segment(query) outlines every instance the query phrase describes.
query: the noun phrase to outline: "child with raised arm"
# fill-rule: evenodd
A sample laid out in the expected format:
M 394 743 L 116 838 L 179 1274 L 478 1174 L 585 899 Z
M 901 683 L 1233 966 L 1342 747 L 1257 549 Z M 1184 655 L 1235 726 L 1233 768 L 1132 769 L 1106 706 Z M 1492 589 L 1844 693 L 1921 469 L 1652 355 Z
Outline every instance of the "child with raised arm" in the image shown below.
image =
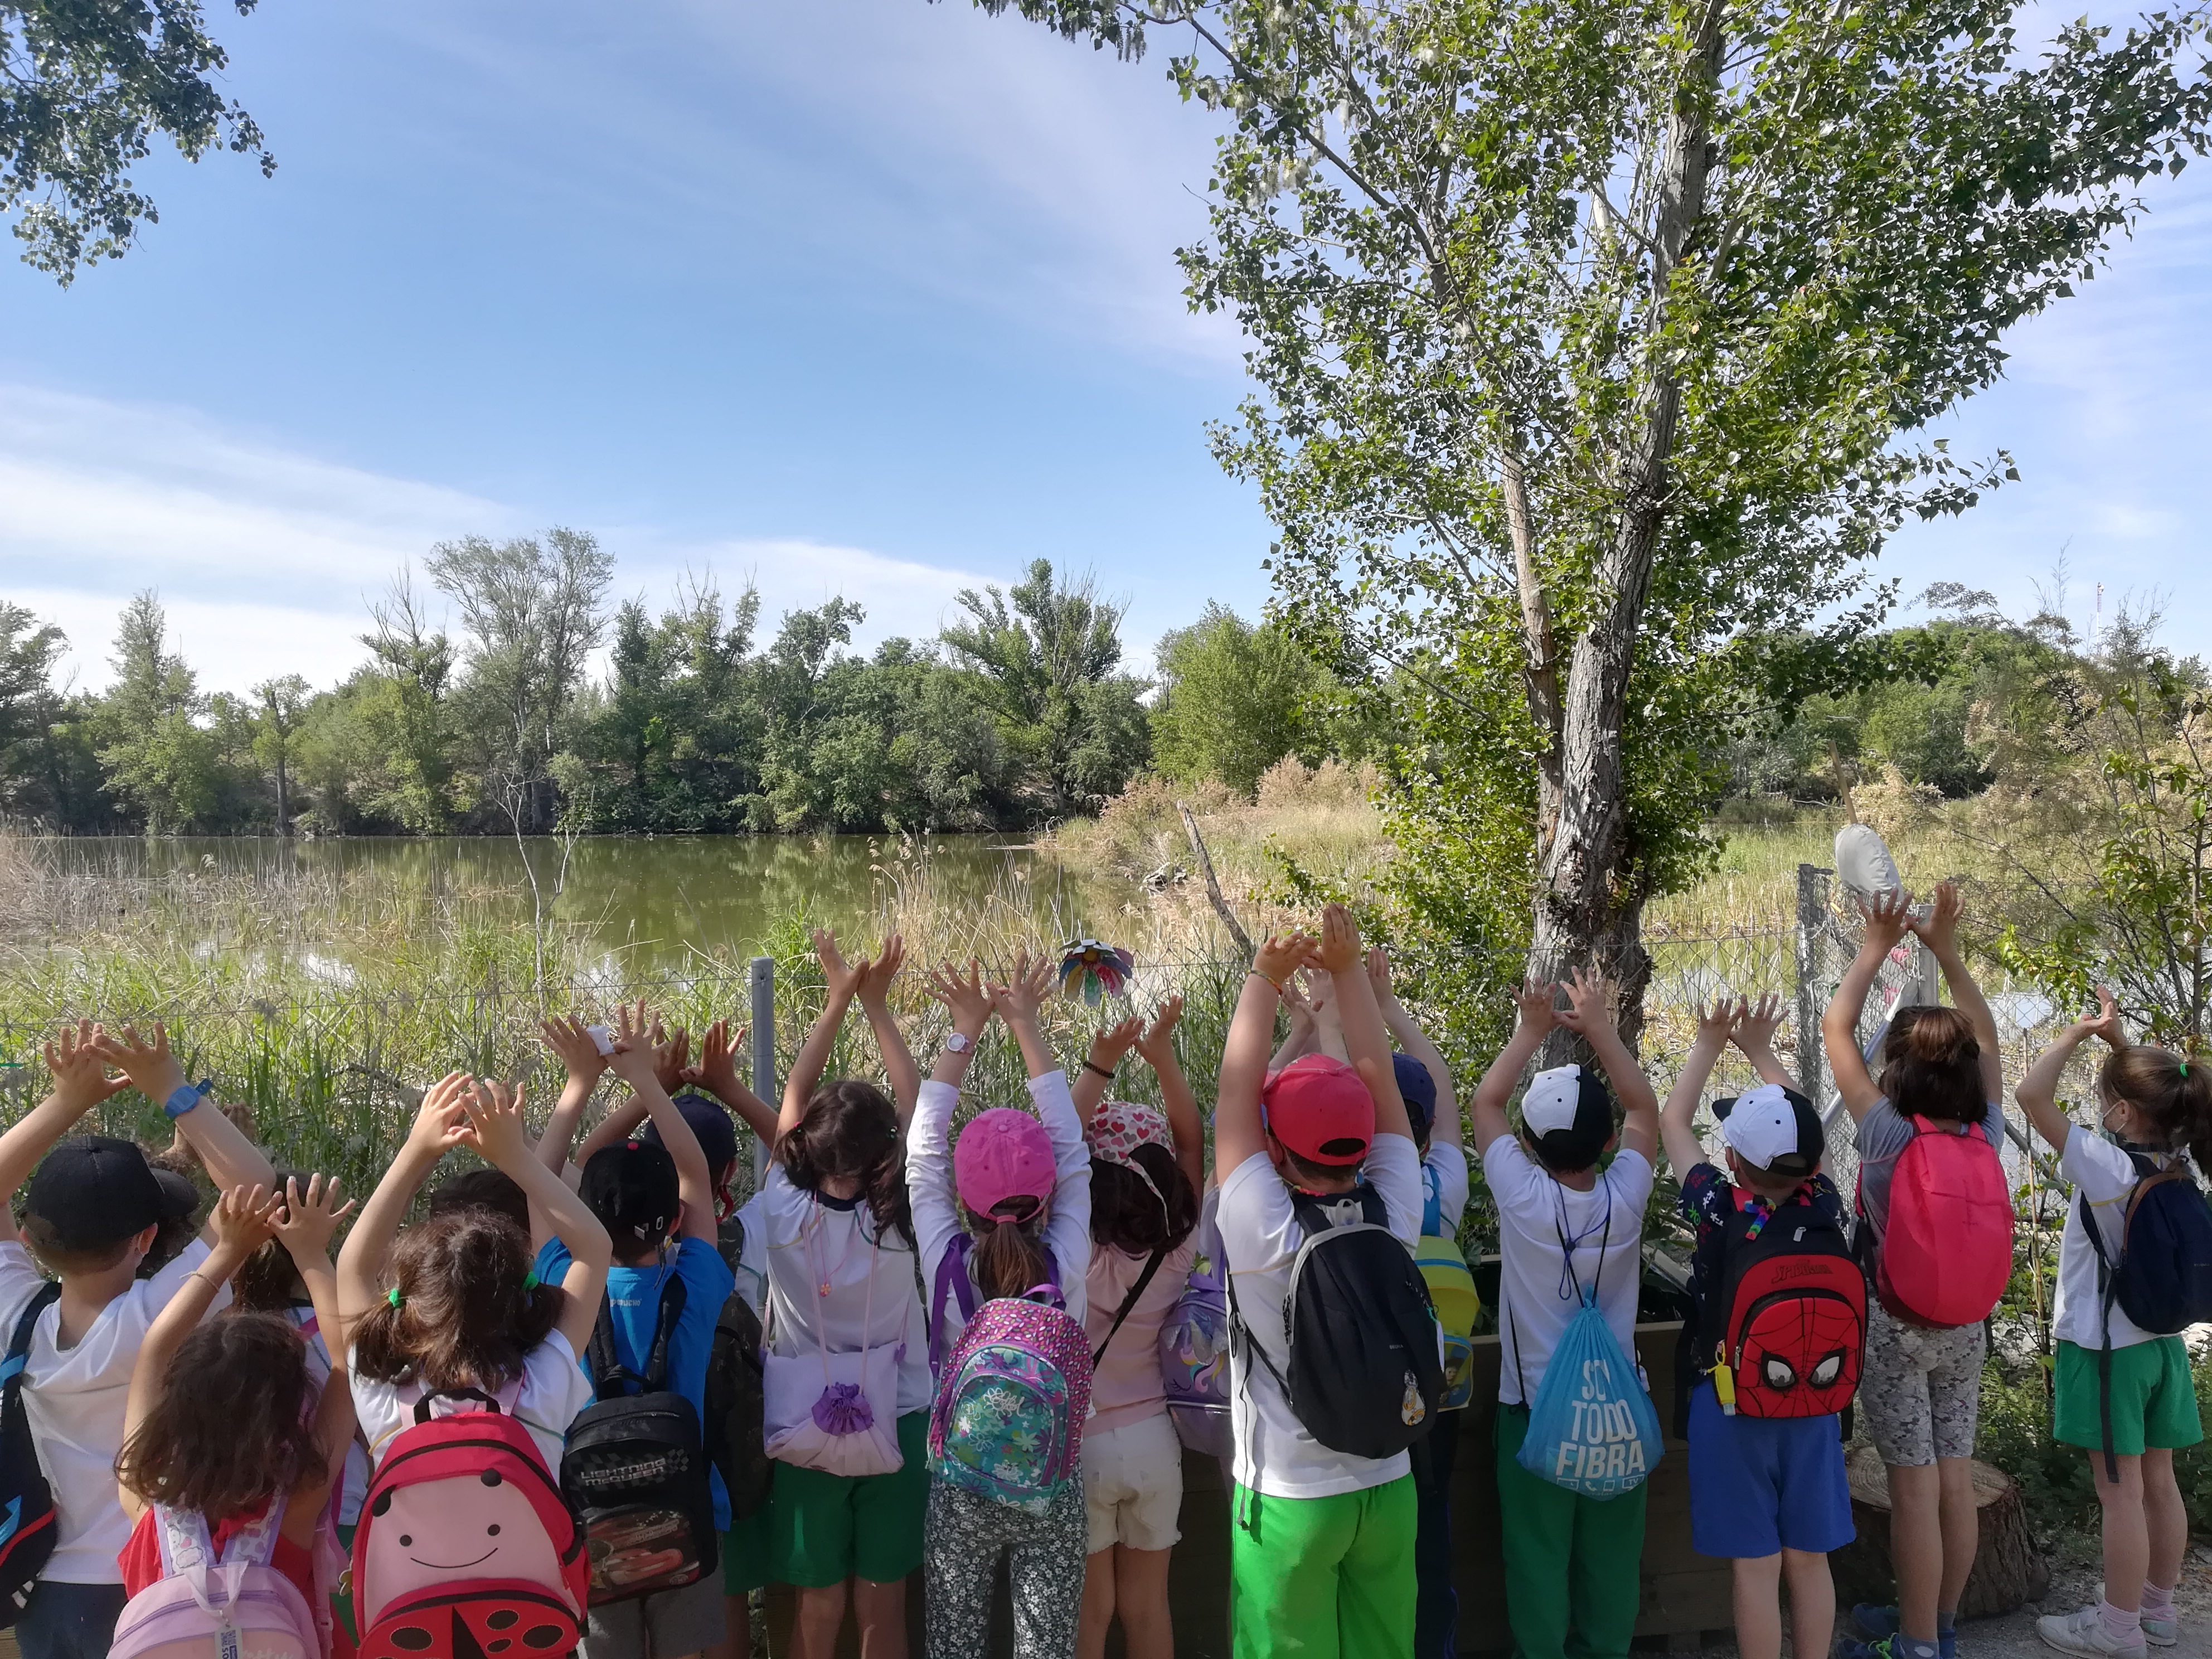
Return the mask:
M 1471 1109 L 1476 1145 L 1500 1219 L 1500 1403 L 1495 1435 L 1510 1619 L 1518 1651 L 1528 1659 L 1559 1659 L 1570 1648 L 1588 1659 L 1626 1659 L 1637 1615 L 1635 1598 L 1620 1595 L 1617 1576 L 1641 1559 L 1646 1486 L 1602 1499 L 1571 1492 L 1525 1469 L 1517 1458 L 1546 1371 L 1589 1285 L 1623 1355 L 1634 1355 L 1644 1214 L 1652 1190 L 1658 1114 L 1656 1097 L 1611 1021 L 1611 984 L 1592 971 L 1567 982 L 1568 1009 L 1554 1010 L 1555 986 L 1530 985 L 1519 995 L 1516 1030 L 1478 1085 Z M 1575 1063 L 1537 1073 L 1524 1092 L 1517 1134 L 1506 1113 L 1514 1086 L 1555 1024 L 1583 1036 L 1613 1087 Z M 1616 1128 L 1615 1096 L 1624 1115 Z
M 2060 1154 L 2060 1170 L 2076 1188 L 2063 1232 L 2054 1334 L 2057 1340 L 2053 1438 L 2087 1451 L 2101 1512 L 2104 1578 L 2100 1602 L 2071 1614 L 2041 1617 L 2038 1633 L 2050 1647 L 2087 1659 L 2139 1659 L 2148 1645 L 2173 1647 L 2180 1638 L 2173 1593 L 2187 1553 L 2190 1518 L 2174 1474 L 2174 1453 L 2203 1438 L 2185 1338 L 2143 1331 L 2108 1295 L 2108 1262 L 2118 1262 L 2129 1239 L 2128 1218 L 2145 1181 L 2174 1170 L 2188 1179 L 2185 1156 L 2193 1156 L 2199 1174 L 2212 1174 L 2212 1061 L 2130 1041 L 2112 995 L 2098 987 L 2099 1012 L 2064 1030 L 2019 1082 L 2015 1097 L 2039 1135 Z M 2094 1036 L 2109 1046 L 2094 1085 L 2101 1134 L 2070 1120 L 2056 1091 L 2078 1046 Z
M 281 1314 L 232 1310 L 214 1320 L 206 1317 L 227 1280 L 257 1248 L 273 1239 L 285 1250 L 320 1312 L 337 1328 L 335 1276 L 327 1249 L 338 1223 L 354 1206 L 338 1203 L 338 1182 L 313 1176 L 276 1195 L 240 1187 L 222 1194 L 210 1218 L 216 1244 L 150 1328 L 135 1367 L 126 1407 L 125 1446 L 115 1465 L 121 1508 L 134 1527 L 118 1559 L 125 1593 L 133 1597 L 163 1578 L 160 1509 L 198 1519 L 217 1554 L 265 1522 L 276 1528 L 267 1563 L 300 1592 L 299 1618 L 319 1625 L 313 1553 L 328 1491 L 353 1440 L 354 1413 L 343 1367 L 319 1376 L 290 1320 Z
M 1779 1018 L 1779 1000 L 1769 995 L 1753 1007 L 1723 1000 L 1700 1012 L 1697 1035 L 1662 1113 L 1662 1129 L 1668 1159 L 1681 1183 L 1681 1209 L 1697 1230 L 1691 1289 L 1698 1310 L 1685 1327 L 1677 1363 L 1678 1425 L 1689 1438 L 1692 1540 L 1698 1553 L 1732 1561 L 1736 1631 L 1743 1659 L 1780 1659 L 1782 1582 L 1788 1580 L 1796 1654 L 1826 1655 L 1833 1632 L 1834 1595 L 1826 1553 L 1854 1538 L 1838 1415 L 1858 1377 L 1856 1328 L 1849 1356 L 1791 1357 L 1803 1387 L 1830 1391 L 1805 1400 L 1803 1415 L 1759 1416 L 1737 1401 L 1734 1373 L 1725 1370 L 1725 1309 L 1733 1252 L 1744 1250 L 1767 1229 L 1828 1240 L 1829 1255 L 1798 1264 L 1824 1271 L 1863 1301 L 1863 1282 L 1844 1234 L 1841 1197 L 1820 1167 L 1826 1148 L 1820 1124 L 1808 1101 L 1787 1086 L 1770 1043 Z M 1692 1122 L 1713 1066 L 1733 1038 L 1753 1062 L 1762 1081 L 1740 1097 L 1714 1103 L 1725 1147 L 1725 1171 L 1708 1160 Z
M 119 1037 L 83 1021 L 45 1049 L 53 1091 L 0 1139 L 0 1191 L 11 1195 L 29 1178 L 21 1237 L 5 1204 L 0 1204 L 0 1341 L 33 1317 L 22 1397 L 56 1507 L 56 1543 L 13 1630 L 27 1659 L 105 1659 L 125 1595 L 117 1560 L 130 1527 L 118 1502 L 113 1463 L 122 1448 L 127 1395 L 137 1360 L 154 1321 L 210 1256 L 215 1237 L 206 1230 L 148 1279 L 136 1275 L 164 1227 L 191 1215 L 198 1193 L 183 1176 L 154 1169 L 136 1143 L 103 1135 L 66 1136 L 84 1114 L 130 1084 L 161 1106 L 221 1188 L 268 1186 L 273 1176 L 267 1160 L 221 1112 L 203 1108 L 200 1092 L 189 1085 L 160 1024 L 148 1041 L 127 1028 Z
M 788 1367 L 801 1376 L 825 1358 L 868 1370 L 889 1366 L 898 1464 L 880 1473 L 849 1474 L 778 1457 L 769 1507 L 769 1559 L 725 1583 L 733 1595 L 769 1580 L 792 1584 L 799 1593 L 791 1645 L 796 1659 L 830 1659 L 849 1604 L 869 1659 L 905 1659 L 905 1581 L 921 1565 L 927 1478 L 925 1448 L 932 1387 L 905 1172 L 905 1125 L 918 1085 L 913 1061 L 888 1006 L 889 989 L 904 954 L 895 935 L 878 957 L 848 963 L 830 933 L 814 936 L 828 988 L 823 1011 L 807 1036 L 787 1079 L 773 1157 L 749 1216 L 755 1218 L 767 1263 L 770 1368 Z M 821 1079 L 845 1018 L 856 1000 L 866 1012 L 893 1086 L 891 1096 L 864 1079 Z M 781 1428 L 798 1427 L 817 1395 L 806 1393 L 790 1424 L 769 1421 L 771 1443 Z
M 1204 1129 L 1197 1102 L 1174 1051 L 1173 1036 L 1183 1000 L 1174 995 L 1161 1004 L 1150 1023 L 1134 1015 L 1096 1036 L 1072 1092 L 1091 1147 L 1091 1255 L 1086 1279 L 1086 1333 L 1094 1354 L 1091 1416 L 1084 1426 L 1084 1481 L 1088 1534 L 1079 1659 L 1099 1659 L 1117 1616 L 1129 1652 L 1170 1659 L 1174 1642 L 1168 1598 L 1168 1571 L 1182 1498 L 1182 1445 L 1168 1413 L 1158 1352 L 1160 1328 L 1185 1289 L 1193 1267 L 1204 1168 Z M 1152 1066 L 1161 1085 L 1162 1108 L 1104 1098 L 1115 1071 L 1132 1048 Z
M 1218 1217 L 1240 1336 L 1232 1351 L 1233 1505 L 1231 1549 L 1232 1638 L 1239 1655 L 1331 1654 L 1375 1656 L 1410 1653 L 1414 1638 L 1416 1496 L 1405 1450 L 1368 1455 L 1325 1444 L 1295 1407 L 1283 1377 L 1291 1358 L 1285 1308 L 1297 1298 L 1296 1265 L 1306 1243 L 1347 1225 L 1378 1226 L 1406 1248 L 1402 1270 L 1410 1275 L 1422 1209 L 1419 1159 L 1352 915 L 1334 904 L 1324 910 L 1321 939 L 1300 932 L 1268 938 L 1257 951 L 1234 1014 L 1219 1072 L 1215 1148 L 1221 1186 Z M 1309 966 L 1329 975 L 1351 1060 L 1310 1053 L 1267 1074 L 1274 1016 L 1292 973 Z M 1397 1444 L 1409 1444 L 1435 1411 L 1411 1380 L 1399 1407 Z
M 1916 919 L 1908 893 L 1878 895 L 1866 908 L 1863 941 L 1823 1018 L 1822 1034 L 1832 1076 L 1857 1131 L 1859 1252 L 1875 1295 L 1869 1304 L 1863 1395 L 1865 1424 L 1887 1469 L 1898 1604 L 1855 1607 L 1852 1619 L 1871 1642 L 1846 1650 L 1845 1659 L 1953 1659 L 1955 1613 L 1978 1549 L 1978 1508 L 1972 1469 L 1986 1345 L 1985 1319 L 2008 1280 L 2013 1260 L 2011 1195 L 1997 1154 L 2004 1139 L 1999 1041 L 1993 1017 L 1957 945 L 1960 893 L 1949 883 L 1938 888 L 1928 918 Z M 1936 1263 L 1917 1262 L 1901 1276 L 1888 1273 L 1893 1192 L 1901 1163 L 1923 1134 L 1954 1137 L 1942 1150 L 1972 1156 L 1978 1170 L 1986 1228 L 1974 1228 L 1955 1179 L 1939 1182 L 1942 1244 Z M 1908 933 L 1917 934 L 1936 957 L 1955 1005 L 1899 1007 L 1881 1041 L 1881 1079 L 1871 1075 L 1856 1033 L 1863 1006 L 1882 963 Z M 1978 1250 L 1986 1293 L 1946 1310 L 1934 1266 L 1964 1265 Z

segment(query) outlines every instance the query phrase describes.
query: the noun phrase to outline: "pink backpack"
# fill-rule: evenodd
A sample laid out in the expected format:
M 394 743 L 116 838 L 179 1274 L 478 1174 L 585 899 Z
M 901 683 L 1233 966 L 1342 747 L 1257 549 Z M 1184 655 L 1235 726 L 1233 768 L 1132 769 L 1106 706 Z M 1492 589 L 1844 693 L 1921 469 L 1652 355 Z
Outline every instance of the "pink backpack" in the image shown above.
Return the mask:
M 163 1577 L 130 1600 L 118 1618 L 110 1659 L 319 1659 L 328 1650 L 317 1621 L 298 1587 L 271 1565 L 286 1506 L 280 1497 L 257 1522 L 234 1534 L 218 1560 L 203 1516 L 155 1506 Z
M 1900 1322 L 1923 1328 L 1949 1328 L 1978 1323 L 1994 1310 L 2013 1270 L 2014 1215 L 2011 1197 L 1996 1148 L 1978 1126 L 1966 1126 L 1960 1134 L 1916 1115 L 1908 1120 L 1916 1133 L 1897 1158 L 1891 1176 L 1888 1218 L 1875 1252 L 1874 1286 L 1881 1305 Z M 1862 1190 L 1861 1226 L 1867 1225 Z
M 1021 1298 L 998 1298 L 984 1303 L 970 1319 L 940 1375 L 927 1437 L 931 1472 L 951 1485 L 1033 1514 L 1045 1514 L 1066 1482 L 1078 1476 L 1083 1425 L 1088 1415 L 1093 1362 L 1084 1328 L 1063 1309 L 1057 1289 L 1042 1285 Z

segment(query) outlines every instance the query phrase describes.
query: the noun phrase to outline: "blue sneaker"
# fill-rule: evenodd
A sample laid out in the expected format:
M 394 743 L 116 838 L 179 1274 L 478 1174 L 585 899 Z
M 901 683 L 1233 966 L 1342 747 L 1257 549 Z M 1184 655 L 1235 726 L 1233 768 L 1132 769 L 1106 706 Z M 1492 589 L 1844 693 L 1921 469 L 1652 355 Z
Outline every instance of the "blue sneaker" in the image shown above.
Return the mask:
M 1848 1644 L 1850 1650 L 1847 1659 L 1866 1659 L 1874 1645 L 1897 1633 L 1899 1626 L 1899 1611 L 1894 1605 L 1859 1604 L 1851 1608 L 1850 1620 L 1863 1636 L 1869 1638 L 1867 1643 Z M 1939 1659 L 1956 1659 L 1956 1629 L 1938 1630 Z M 1886 1650 L 1879 1659 L 1892 1659 Z

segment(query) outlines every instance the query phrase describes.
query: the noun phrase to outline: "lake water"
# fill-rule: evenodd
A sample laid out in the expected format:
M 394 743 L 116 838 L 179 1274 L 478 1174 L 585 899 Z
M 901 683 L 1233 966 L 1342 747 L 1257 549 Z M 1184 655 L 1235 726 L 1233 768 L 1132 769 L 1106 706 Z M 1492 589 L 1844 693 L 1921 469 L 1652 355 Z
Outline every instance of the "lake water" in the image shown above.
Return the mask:
M 924 894 L 932 914 L 975 920 L 996 910 L 1056 939 L 1112 927 L 1135 895 L 1116 884 L 1078 877 L 1045 853 L 1004 836 L 761 836 L 599 838 L 574 842 L 554 917 L 582 928 L 605 949 L 624 949 L 633 961 L 678 966 L 696 950 L 728 962 L 750 953 L 770 927 L 799 913 L 823 925 L 866 931 L 902 891 Z M 511 913 L 526 928 L 532 909 L 525 855 L 549 896 L 562 866 L 562 848 L 553 840 L 353 838 L 297 842 L 249 837 L 147 839 L 81 837 L 44 842 L 63 872 L 133 879 L 207 875 L 280 877 L 290 871 L 380 878 L 462 896 Z

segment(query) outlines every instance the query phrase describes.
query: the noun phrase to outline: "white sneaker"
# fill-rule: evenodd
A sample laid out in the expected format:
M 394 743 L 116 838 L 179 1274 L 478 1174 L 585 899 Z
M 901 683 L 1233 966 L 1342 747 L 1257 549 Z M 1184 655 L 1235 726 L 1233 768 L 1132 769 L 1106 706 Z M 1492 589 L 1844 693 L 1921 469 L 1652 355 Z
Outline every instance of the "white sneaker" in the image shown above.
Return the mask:
M 2069 1615 L 2045 1615 L 2037 1620 L 2037 1632 L 2045 1643 L 2057 1650 L 2084 1659 L 2116 1659 L 2121 1656 L 2139 1659 L 2146 1651 L 2143 1642 L 2130 1644 L 2115 1642 L 2106 1632 L 2099 1608 L 2091 1605 Z

